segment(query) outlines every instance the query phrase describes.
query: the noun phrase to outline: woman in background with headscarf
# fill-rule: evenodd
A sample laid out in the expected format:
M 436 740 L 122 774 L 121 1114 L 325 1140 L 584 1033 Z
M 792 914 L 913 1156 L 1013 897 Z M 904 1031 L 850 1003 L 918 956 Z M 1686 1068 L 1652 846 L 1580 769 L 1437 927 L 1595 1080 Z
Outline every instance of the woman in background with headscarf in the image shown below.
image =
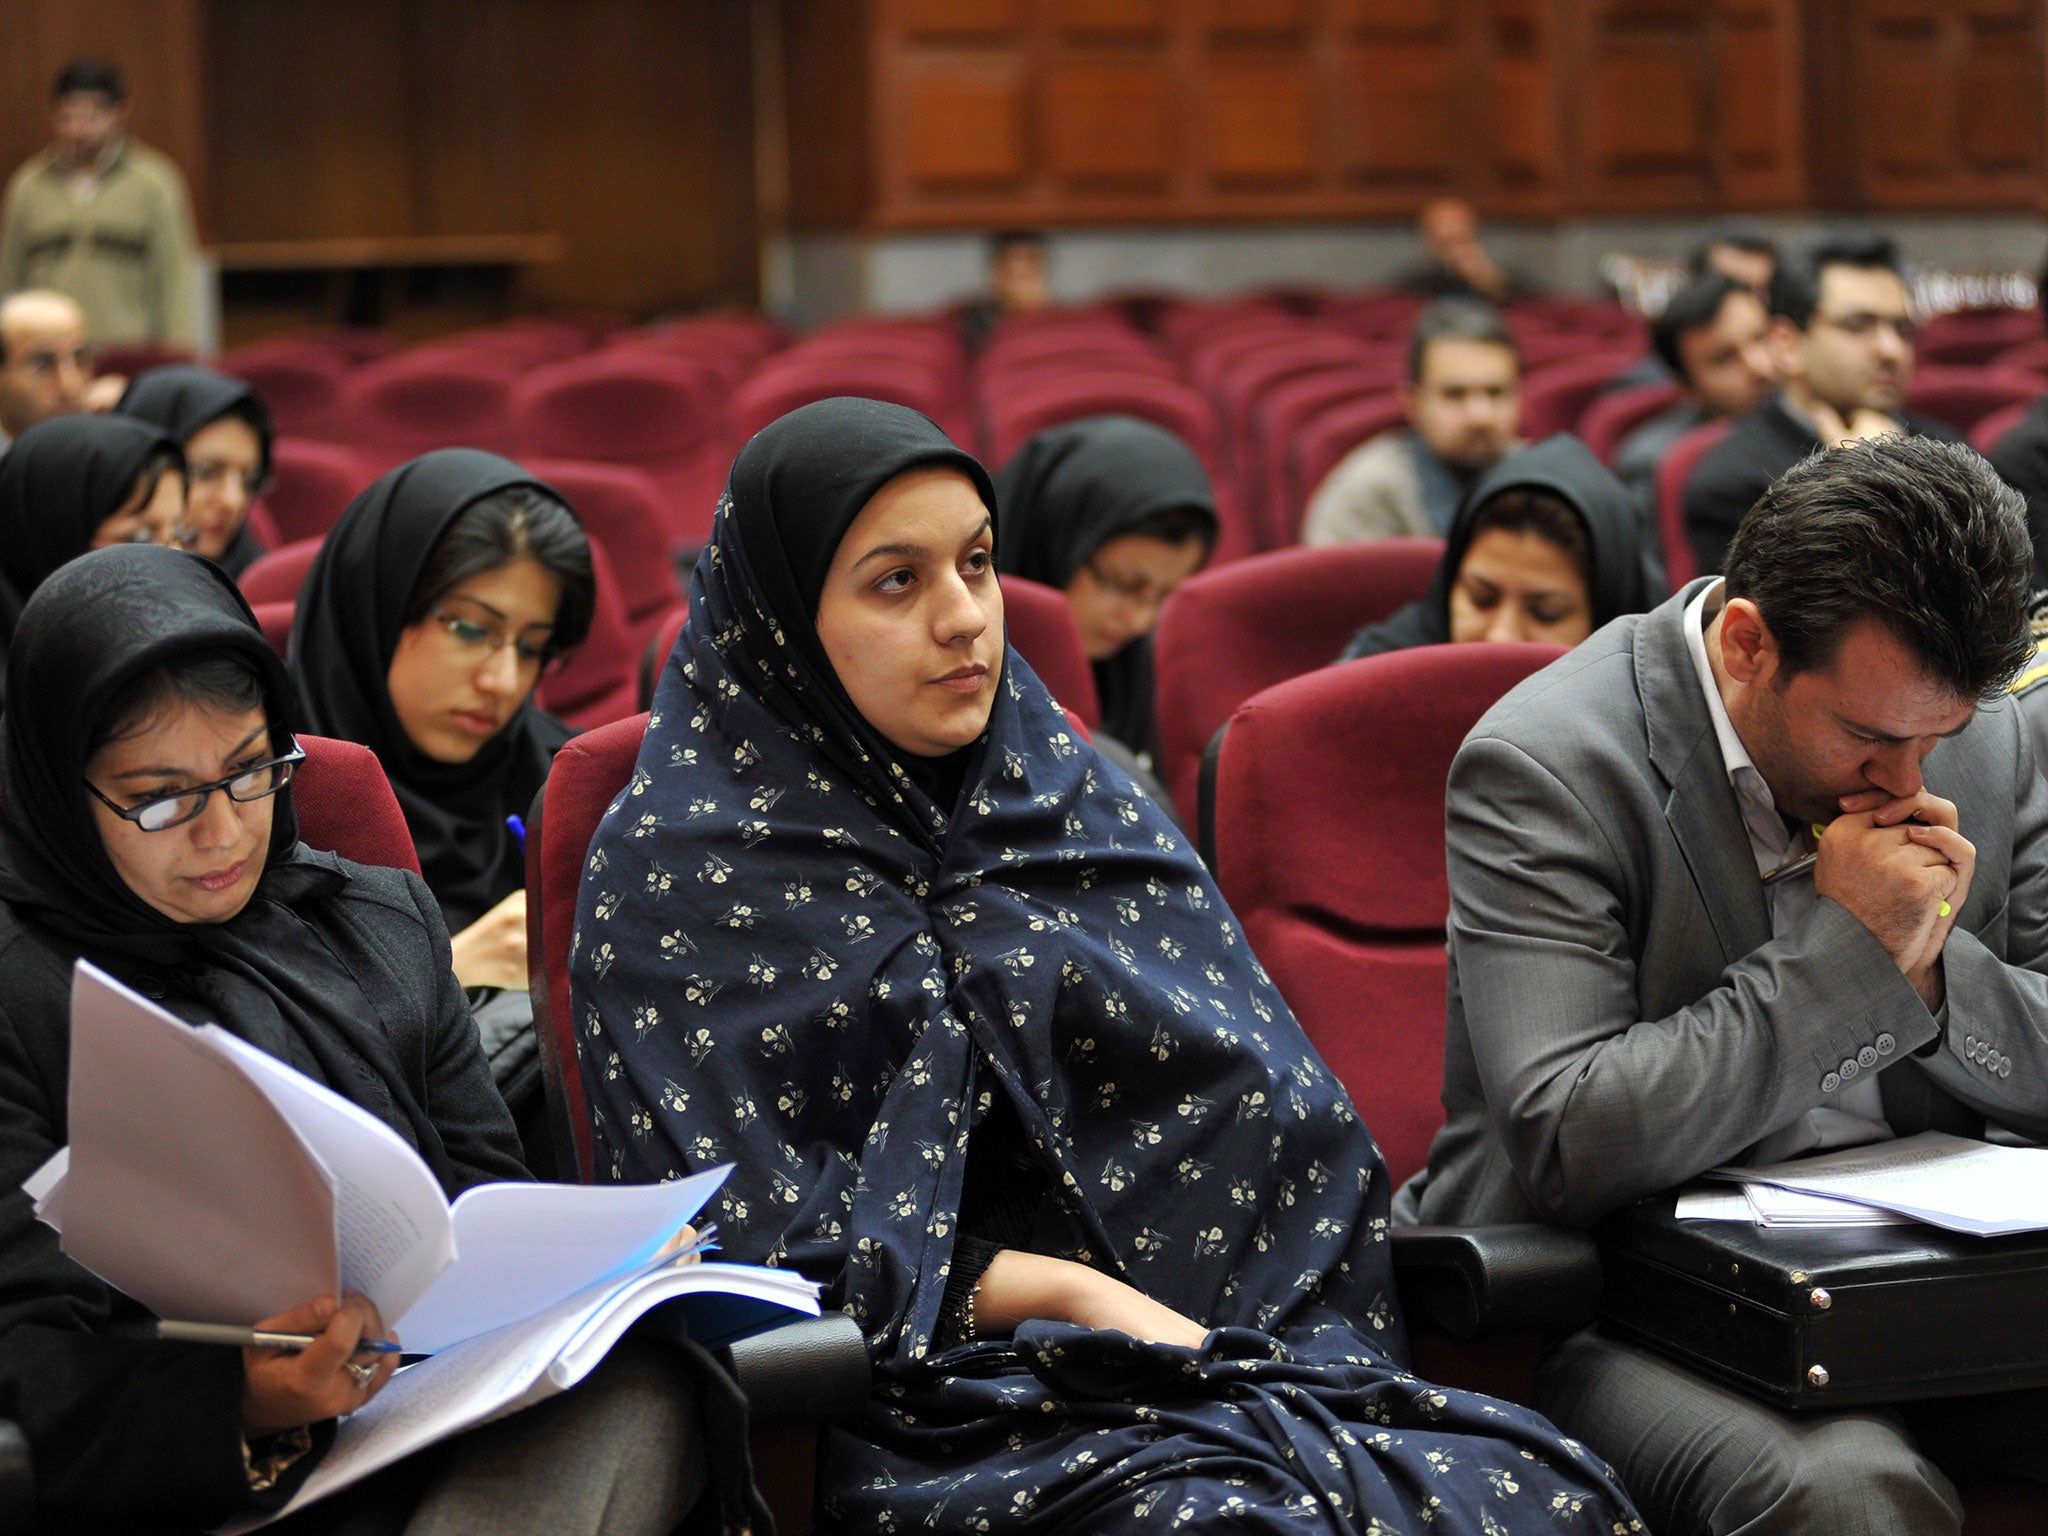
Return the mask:
M 99 414 L 72 414 L 51 418 L 28 429 L 0 455 L 0 666 L 23 607 L 40 583 L 65 563 L 92 548 L 133 541 L 169 544 L 183 541 L 185 484 L 183 456 L 175 440 L 142 422 Z
M 1424 645 L 1481 641 L 1528 641 L 1575 646 L 1616 616 L 1643 611 L 1649 604 L 1647 578 L 1628 492 L 1577 438 L 1562 433 L 1507 457 L 1485 473 L 1462 503 L 1447 534 L 1444 556 L 1429 595 L 1353 635 L 1339 661 Z
M 194 549 L 237 578 L 265 549 L 248 525 L 249 512 L 270 474 L 274 433 L 268 411 L 255 391 L 242 381 L 200 366 L 175 365 L 150 369 L 132 380 L 116 407 L 116 413 L 159 428 L 182 444 L 187 466 L 186 524 L 192 529 Z
M 588 632 L 595 591 L 588 540 L 561 496 L 510 460 L 469 448 L 433 452 L 392 470 L 355 498 L 328 535 L 299 593 L 289 660 L 314 732 L 361 743 L 377 754 L 404 812 L 424 874 L 453 934 L 455 974 L 470 991 L 494 1070 L 538 1156 L 539 1072 L 527 987 L 524 835 L 519 825 L 571 728 L 533 705 L 530 697 L 546 669 Z
M 1102 713 L 1102 732 L 1128 748 L 1148 771 L 1158 750 L 1150 637 L 1168 595 L 1204 565 L 1217 539 L 1218 523 L 1213 491 L 1200 461 L 1176 436 L 1149 422 L 1111 414 L 1044 430 L 1027 441 L 995 478 L 997 500 L 1003 515 L 1002 570 L 1061 590 L 1066 595 L 1093 667 Z

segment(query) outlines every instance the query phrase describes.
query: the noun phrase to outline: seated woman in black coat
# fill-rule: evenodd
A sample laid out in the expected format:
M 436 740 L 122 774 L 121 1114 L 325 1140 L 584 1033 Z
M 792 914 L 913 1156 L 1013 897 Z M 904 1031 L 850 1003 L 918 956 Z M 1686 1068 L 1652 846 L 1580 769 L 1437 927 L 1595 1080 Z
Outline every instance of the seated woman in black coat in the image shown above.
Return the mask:
M 1525 641 L 1574 646 L 1616 616 L 1643 611 L 1649 604 L 1648 581 L 1627 490 L 1576 437 L 1559 434 L 1503 459 L 1479 479 L 1458 509 L 1447 535 L 1444 555 L 1429 596 L 1354 634 L 1340 661 L 1423 645 L 1483 641 Z
M 494 1073 L 535 1151 L 544 1143 L 528 1120 L 539 1113 L 539 1068 L 528 997 L 523 833 L 507 819 L 523 817 L 571 729 L 530 702 L 534 689 L 554 660 L 583 640 L 594 607 L 594 582 L 588 540 L 564 498 L 509 460 L 473 449 L 450 449 L 424 455 L 387 473 L 352 502 L 326 538 L 298 599 L 289 663 L 314 732 L 362 743 L 376 753 L 401 803 L 426 880 L 453 935 L 454 974 L 469 989 Z
M 65 1256 L 19 1185 L 67 1140 L 70 976 L 82 956 L 194 1023 L 209 1019 L 353 1100 L 416 1148 L 451 1196 L 483 1180 L 523 1177 L 510 1121 L 481 1059 L 438 912 L 422 881 L 408 872 L 359 866 L 299 845 L 291 802 L 295 707 L 287 678 L 225 574 L 193 554 L 125 546 L 87 554 L 44 582 L 26 608 L 8 664 L 14 701 L 0 729 L 0 1203 L 0 1416 L 20 1423 L 30 1444 L 41 1520 L 52 1531 L 196 1530 L 284 1505 L 331 1441 L 333 1419 L 363 1406 L 389 1377 L 392 1357 L 355 1356 L 355 1343 L 384 1333 L 369 1303 L 353 1296 L 315 1298 L 258 1326 L 319 1335 L 303 1354 L 157 1341 L 146 1309 Z M 561 1399 L 420 1454 L 287 1520 L 276 1529 L 668 1531 L 704 1480 L 691 1369 L 653 1342 L 638 1342 Z

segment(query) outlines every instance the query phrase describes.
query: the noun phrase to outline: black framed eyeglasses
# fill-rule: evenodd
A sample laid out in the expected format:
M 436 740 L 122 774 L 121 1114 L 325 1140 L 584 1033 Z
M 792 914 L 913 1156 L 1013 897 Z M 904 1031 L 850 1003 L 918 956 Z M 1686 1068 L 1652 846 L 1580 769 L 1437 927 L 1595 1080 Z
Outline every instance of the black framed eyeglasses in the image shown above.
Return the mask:
M 254 802 L 273 795 L 290 782 L 306 755 L 296 744 L 288 753 L 256 764 L 221 779 L 152 798 L 128 808 L 117 804 L 89 781 L 84 781 L 89 792 L 118 816 L 147 832 L 165 831 L 194 820 L 202 814 L 212 793 L 219 789 L 237 803 Z
M 550 639 L 534 640 L 522 633 L 508 632 L 502 625 L 436 606 L 428 608 L 429 616 L 437 622 L 460 650 L 478 658 L 493 656 L 508 645 L 512 647 L 517 664 L 523 667 L 548 668 L 564 655 Z

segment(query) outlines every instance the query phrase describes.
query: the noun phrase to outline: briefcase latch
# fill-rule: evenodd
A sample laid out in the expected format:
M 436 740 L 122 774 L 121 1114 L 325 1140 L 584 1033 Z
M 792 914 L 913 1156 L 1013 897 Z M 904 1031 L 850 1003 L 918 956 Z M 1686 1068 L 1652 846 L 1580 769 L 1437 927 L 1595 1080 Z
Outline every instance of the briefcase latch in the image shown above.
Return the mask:
M 1815 1287 L 1810 1291 L 1807 1300 L 1814 1311 L 1826 1311 L 1831 1307 L 1832 1301 L 1831 1295 L 1825 1288 Z
M 1824 1365 L 1817 1363 L 1808 1368 L 1806 1375 L 1810 1385 L 1817 1389 L 1826 1387 L 1830 1380 L 1830 1374 Z

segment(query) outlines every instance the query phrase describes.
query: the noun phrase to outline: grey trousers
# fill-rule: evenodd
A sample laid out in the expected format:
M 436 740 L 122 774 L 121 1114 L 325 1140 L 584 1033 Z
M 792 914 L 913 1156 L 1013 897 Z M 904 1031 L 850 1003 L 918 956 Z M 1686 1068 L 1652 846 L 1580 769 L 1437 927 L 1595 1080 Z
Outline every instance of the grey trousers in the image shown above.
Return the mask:
M 1794 1414 L 1774 1409 L 1595 1325 L 1569 1337 L 1550 1350 L 1539 1370 L 1536 1407 L 1612 1464 L 1656 1536 L 1826 1536 L 1847 1531 L 1884 1536 L 1942 1536 L 1961 1531 L 1962 1511 L 1950 1475 L 2020 1475 L 2048 1481 L 2048 1392 L 2009 1393 L 1868 1410 Z

